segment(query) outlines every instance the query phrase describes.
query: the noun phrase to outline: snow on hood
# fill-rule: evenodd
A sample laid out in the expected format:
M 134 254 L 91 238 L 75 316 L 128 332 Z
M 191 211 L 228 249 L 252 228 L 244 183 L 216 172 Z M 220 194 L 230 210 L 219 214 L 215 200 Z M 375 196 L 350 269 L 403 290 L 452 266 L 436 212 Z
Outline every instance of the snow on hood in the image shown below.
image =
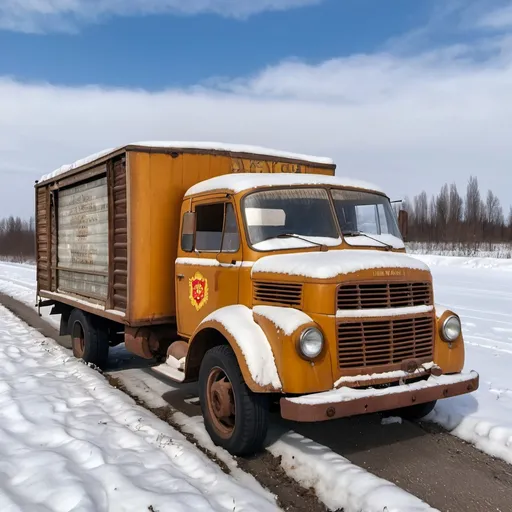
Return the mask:
M 429 267 L 418 259 L 410 257 L 402 253 L 393 253 L 370 250 L 343 250 L 339 251 L 317 252 L 274 255 L 264 257 L 256 261 L 252 269 L 252 274 L 259 273 L 278 273 L 316 279 L 330 279 L 342 274 L 347 274 L 370 269 L 384 269 L 403 268 L 417 270 L 429 271 Z

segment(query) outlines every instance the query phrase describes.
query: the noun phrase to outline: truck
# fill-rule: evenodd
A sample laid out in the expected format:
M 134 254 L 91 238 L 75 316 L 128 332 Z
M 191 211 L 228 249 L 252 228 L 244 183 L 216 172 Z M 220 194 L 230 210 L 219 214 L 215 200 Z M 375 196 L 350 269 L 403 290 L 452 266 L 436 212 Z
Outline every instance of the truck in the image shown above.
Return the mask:
M 397 218 L 387 194 L 378 187 L 359 180 L 337 177 L 333 160 L 249 146 L 185 142 L 140 142 L 99 153 L 45 175 L 36 185 L 37 304 L 60 316 L 60 334 L 71 336 L 73 356 L 103 369 L 108 363 L 109 347 L 124 343 L 128 351 L 150 361 L 153 370 L 178 383 L 198 382 L 199 399 L 206 428 L 214 443 L 237 455 L 256 453 L 265 442 L 271 411 L 278 407 L 283 418 L 298 422 L 318 422 L 384 410 L 415 420 L 431 412 L 437 400 L 475 391 L 480 383 L 477 372 L 464 372 L 464 343 L 460 318 L 455 312 L 435 304 L 431 271 L 422 261 L 407 255 L 399 226 L 406 227 L 404 212 Z

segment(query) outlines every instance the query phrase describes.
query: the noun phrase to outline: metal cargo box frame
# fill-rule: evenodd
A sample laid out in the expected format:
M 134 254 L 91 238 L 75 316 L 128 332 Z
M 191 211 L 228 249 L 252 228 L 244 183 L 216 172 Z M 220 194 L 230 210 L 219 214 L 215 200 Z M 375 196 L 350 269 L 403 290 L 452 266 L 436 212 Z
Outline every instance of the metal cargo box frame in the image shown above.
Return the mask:
M 186 190 L 196 183 L 218 175 L 240 172 L 307 172 L 334 176 L 335 166 L 296 159 L 221 150 L 175 148 L 128 145 L 113 151 L 85 164 L 36 184 L 36 235 L 37 291 L 38 297 L 74 307 L 131 327 L 176 323 L 174 262 L 176 258 L 181 204 Z M 60 193 L 106 177 L 108 222 L 108 266 L 106 272 L 61 266 L 58 256 L 59 235 L 58 222 Z M 68 286 L 65 292 L 59 285 L 61 274 L 68 272 L 68 278 L 84 276 L 84 285 L 105 282 L 107 289 L 106 295 L 91 292 L 73 293 Z

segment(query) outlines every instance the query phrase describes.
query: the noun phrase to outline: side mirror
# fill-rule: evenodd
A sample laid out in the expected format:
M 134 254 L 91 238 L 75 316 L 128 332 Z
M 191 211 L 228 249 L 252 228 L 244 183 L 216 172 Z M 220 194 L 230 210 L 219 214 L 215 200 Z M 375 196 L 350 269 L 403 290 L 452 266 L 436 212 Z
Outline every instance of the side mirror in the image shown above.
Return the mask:
M 195 244 L 196 217 L 196 212 L 188 212 L 184 214 L 182 227 L 181 246 L 182 250 L 186 252 L 193 252 Z
M 408 233 L 408 212 L 405 210 L 401 210 L 399 211 L 398 220 L 399 228 L 402 235 L 404 241 L 408 240 L 407 239 Z

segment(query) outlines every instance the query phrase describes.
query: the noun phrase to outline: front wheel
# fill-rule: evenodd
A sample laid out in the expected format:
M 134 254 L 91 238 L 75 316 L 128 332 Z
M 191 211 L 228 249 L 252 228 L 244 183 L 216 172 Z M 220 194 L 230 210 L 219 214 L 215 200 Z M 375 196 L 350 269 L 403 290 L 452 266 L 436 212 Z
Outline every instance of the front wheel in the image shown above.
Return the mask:
M 433 410 L 435 406 L 437 401 L 435 399 L 434 401 L 418 404 L 390 411 L 391 415 L 395 415 L 409 420 L 420 420 L 429 414 Z
M 199 376 L 199 383 L 200 401 L 206 429 L 215 444 L 224 448 L 233 455 L 250 455 L 261 449 L 267 433 L 269 412 L 267 395 L 256 394 L 249 390 L 245 383 L 234 352 L 229 346 L 222 345 L 210 349 L 205 355 L 201 365 Z

